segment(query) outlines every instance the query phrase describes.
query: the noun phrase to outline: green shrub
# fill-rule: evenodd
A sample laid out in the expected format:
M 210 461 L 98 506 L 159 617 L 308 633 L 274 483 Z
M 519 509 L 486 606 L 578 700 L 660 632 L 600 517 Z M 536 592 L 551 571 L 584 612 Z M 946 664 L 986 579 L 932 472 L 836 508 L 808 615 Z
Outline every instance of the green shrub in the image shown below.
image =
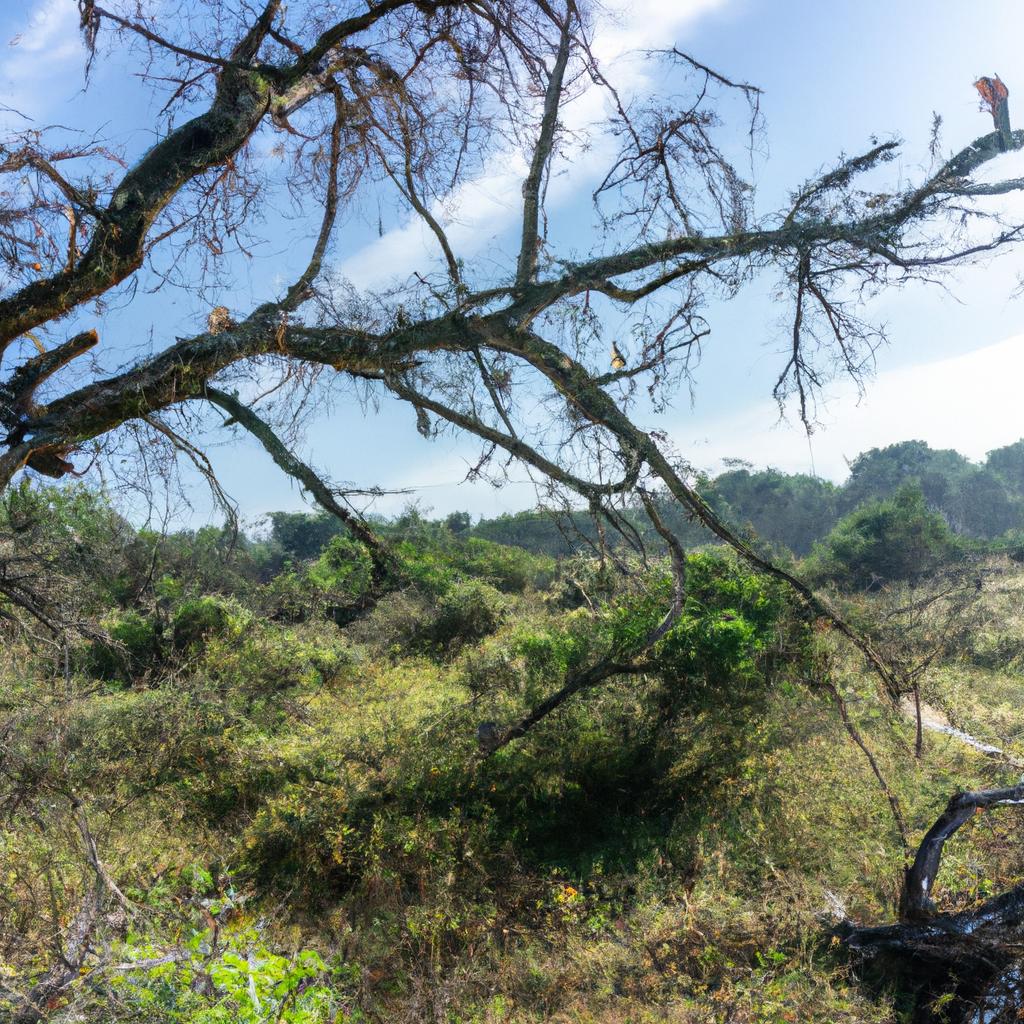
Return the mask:
M 430 618 L 431 602 L 416 590 L 411 588 L 388 593 L 379 600 L 371 613 L 346 627 L 345 634 L 357 643 L 364 644 L 374 652 L 393 658 L 415 653 L 421 648 L 420 637 L 423 623 Z
M 207 635 L 200 668 L 207 677 L 246 699 L 301 686 L 317 689 L 334 681 L 338 674 L 355 663 L 352 653 L 339 632 L 326 628 L 321 631 L 288 629 L 274 624 L 255 622 L 242 629 L 230 628 L 219 635 Z
M 362 859 L 352 846 L 356 836 L 347 818 L 350 795 L 344 786 L 316 783 L 310 785 L 290 784 L 265 800 L 246 830 L 244 844 L 244 867 L 264 885 L 274 879 L 287 879 L 309 889 L 316 889 L 329 880 L 336 885 L 352 884 L 362 869 Z
M 286 568 L 261 589 L 260 595 L 262 608 L 271 619 L 286 623 L 301 623 L 321 615 L 325 601 L 322 590 L 312 581 L 307 573 Z
M 871 589 L 892 581 L 915 581 L 931 574 L 961 555 L 962 548 L 941 515 L 929 509 L 919 488 L 907 487 L 899 491 L 892 499 L 865 504 L 841 519 L 826 538 L 815 546 L 807 567 L 812 579 L 831 582 L 844 589 Z
M 519 632 L 514 641 L 514 652 L 521 659 L 529 682 L 534 686 L 539 683 L 562 681 L 568 673 L 581 667 L 595 643 L 596 624 L 594 619 L 582 611 L 565 615 L 557 627 L 546 627 Z
M 354 599 L 366 593 L 371 585 L 372 564 L 365 547 L 348 538 L 337 536 L 329 541 L 318 558 L 309 569 L 309 577 L 313 584 L 326 592 Z
M 740 705 L 760 702 L 784 673 L 797 677 L 810 656 L 808 623 L 783 586 L 751 570 L 735 558 L 711 551 L 689 556 L 685 597 L 680 617 L 647 655 L 650 673 L 661 681 L 653 698 L 665 723 L 734 702 Z M 673 583 L 668 574 L 653 572 L 646 575 L 634 594 L 618 598 L 603 617 L 600 644 L 626 660 L 663 620 L 672 599 Z
M 507 593 L 522 593 L 528 589 L 542 589 L 549 585 L 554 576 L 556 565 L 555 560 L 547 556 L 534 554 L 519 548 L 496 544 L 480 538 L 471 537 L 466 540 L 463 549 L 452 552 L 453 560 L 466 575 L 480 579 Z
M 615 591 L 616 581 L 615 575 L 610 566 L 588 555 L 574 555 L 559 561 L 557 573 L 544 595 L 544 602 L 553 608 L 575 609 L 585 605 L 589 606 L 611 598 Z
M 453 585 L 437 602 L 435 611 L 431 619 L 422 626 L 421 637 L 428 646 L 441 652 L 453 652 L 465 644 L 475 643 L 494 632 L 499 626 L 506 612 L 506 602 L 495 588 L 476 579 Z
M 178 608 L 173 619 L 173 645 L 179 651 L 188 651 L 194 653 L 203 647 L 206 640 L 211 637 L 226 635 L 233 624 L 232 608 L 226 601 L 212 596 L 206 596 L 184 602 Z
M 429 595 L 441 595 L 458 579 L 458 574 L 446 552 L 442 550 L 427 537 L 421 541 L 402 539 L 395 545 L 394 550 L 400 562 L 404 576 L 417 590 Z
M 107 620 L 106 627 L 110 641 L 95 641 L 89 650 L 86 669 L 100 679 L 130 683 L 136 678 L 155 667 L 161 660 L 162 649 L 160 633 L 155 622 L 133 611 L 127 611 Z
M 170 1024 L 321 1024 L 342 1020 L 342 1001 L 337 985 L 356 976 L 343 965 L 328 965 L 314 949 L 304 949 L 288 957 L 267 947 L 258 928 L 229 930 L 220 945 L 212 932 L 195 929 L 183 944 L 185 955 L 162 957 L 160 947 L 137 939 L 126 945 L 122 955 L 128 964 L 138 960 L 139 966 L 115 977 L 113 985 L 121 1004 L 141 1015 L 131 1018 Z M 218 913 L 234 910 L 231 900 L 208 901 Z
M 1024 530 L 1011 530 L 993 543 L 992 550 L 1005 556 L 1015 563 L 1024 563 Z
M 495 691 L 511 692 L 519 689 L 520 673 L 515 662 L 515 652 L 509 648 L 508 644 L 499 640 L 493 643 L 467 647 L 460 657 L 459 668 L 459 680 L 474 695 Z
M 416 587 L 388 594 L 379 601 L 371 616 L 349 628 L 350 636 L 392 656 L 423 654 L 442 656 L 453 656 L 465 645 L 475 643 L 494 632 L 506 617 L 508 600 L 492 586 L 477 580 L 449 582 L 440 595 L 425 593 Z

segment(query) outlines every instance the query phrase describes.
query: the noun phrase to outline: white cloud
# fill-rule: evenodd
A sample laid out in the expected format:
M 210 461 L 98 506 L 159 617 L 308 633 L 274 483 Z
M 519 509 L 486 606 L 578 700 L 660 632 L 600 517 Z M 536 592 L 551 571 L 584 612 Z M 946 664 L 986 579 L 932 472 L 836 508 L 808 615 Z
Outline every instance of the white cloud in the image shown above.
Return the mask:
M 607 6 L 594 33 L 594 53 L 606 70 L 613 68 L 615 85 L 627 95 L 641 93 L 653 87 L 642 61 L 628 59 L 636 50 L 670 46 L 697 18 L 722 5 L 726 0 L 644 0 L 628 3 Z M 489 171 L 460 186 L 431 212 L 442 222 L 456 255 L 467 256 L 483 251 L 521 216 L 521 185 L 526 172 L 526 162 L 521 152 L 501 151 L 492 157 Z M 407 276 L 438 255 L 437 241 L 416 216 L 346 259 L 339 268 L 342 275 L 359 288 L 374 288 Z M 607 144 L 584 151 L 581 143 L 563 155 L 546 196 L 549 213 L 572 196 L 603 167 L 602 154 L 608 157 Z M 604 92 L 593 86 L 563 109 L 563 123 L 570 131 L 581 133 L 600 116 L 608 100 Z
M 741 457 L 759 466 L 772 466 L 788 472 L 810 472 L 812 450 L 816 473 L 839 482 L 847 476 L 847 460 L 868 449 L 917 438 L 936 448 L 952 448 L 975 460 L 984 459 L 986 452 L 1024 437 L 1024 408 L 1020 394 L 1020 382 L 1024 377 L 1024 333 L 963 355 L 881 373 L 868 386 L 866 397 L 858 403 L 856 391 L 850 384 L 836 389 L 823 414 L 824 425 L 812 435 L 810 451 L 804 431 L 794 423 L 779 422 L 777 406 L 767 400 L 731 416 L 703 419 L 673 426 L 672 433 L 683 454 L 699 467 L 719 472 L 724 458 Z
M 700 17 L 724 5 L 725 0 L 684 0 L 678 3 L 671 0 L 636 0 L 625 2 L 606 4 L 603 23 L 595 34 L 594 46 L 595 56 L 604 63 L 614 61 L 626 53 L 646 48 L 670 48 L 676 40 L 677 35 Z
M 6 42 L 6 53 L 0 61 L 0 86 L 3 104 L 31 118 L 42 120 L 55 101 L 53 82 L 58 81 L 62 90 L 67 87 L 66 79 L 57 78 L 59 70 L 72 61 L 83 59 L 83 47 L 79 26 L 79 16 L 74 0 L 43 0 L 18 34 Z M 0 113 L 3 122 L 14 127 L 25 127 L 24 121 Z

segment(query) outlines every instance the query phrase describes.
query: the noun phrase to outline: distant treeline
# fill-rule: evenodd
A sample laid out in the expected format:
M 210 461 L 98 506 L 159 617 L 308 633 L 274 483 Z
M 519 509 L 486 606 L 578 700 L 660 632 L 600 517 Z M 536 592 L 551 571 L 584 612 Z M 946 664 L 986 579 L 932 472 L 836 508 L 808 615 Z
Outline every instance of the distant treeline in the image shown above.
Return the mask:
M 790 474 L 774 469 L 757 470 L 739 463 L 720 475 L 699 479 L 699 490 L 708 502 L 730 525 L 770 546 L 804 557 L 847 513 L 870 502 L 888 499 L 907 486 L 919 488 L 929 509 L 939 513 L 957 536 L 988 541 L 1024 528 L 1024 439 L 989 452 L 984 463 L 973 463 L 955 450 L 930 448 L 924 441 L 908 441 L 864 452 L 851 462 L 849 478 L 842 486 L 807 474 Z M 583 550 L 599 542 L 598 525 L 584 511 L 554 515 L 546 511 L 526 511 L 473 522 L 469 513 L 455 512 L 442 521 L 452 531 L 559 557 Z M 325 514 L 272 513 L 272 539 L 297 559 L 314 557 L 331 537 L 343 530 L 338 522 Z M 691 546 L 714 540 L 701 526 L 686 519 L 673 502 L 666 502 L 663 511 L 673 529 Z M 646 533 L 639 509 L 620 523 L 628 535 L 631 526 Z M 626 542 L 612 522 L 601 524 L 609 543 Z M 377 523 L 385 533 L 399 521 Z

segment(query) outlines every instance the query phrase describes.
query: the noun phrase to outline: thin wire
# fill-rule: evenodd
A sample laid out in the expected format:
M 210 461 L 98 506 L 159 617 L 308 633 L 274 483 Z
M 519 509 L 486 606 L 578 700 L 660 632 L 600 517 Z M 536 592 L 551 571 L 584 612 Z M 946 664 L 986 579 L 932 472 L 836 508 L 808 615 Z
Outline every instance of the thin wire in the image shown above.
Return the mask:
M 810 458 L 811 472 L 812 477 L 817 479 L 818 475 L 816 471 L 811 434 L 807 432 L 806 436 Z
M 447 482 L 438 482 L 420 485 L 403 485 L 393 489 L 397 491 L 413 491 L 441 487 L 458 486 L 469 482 L 463 477 L 458 480 Z M 502 481 L 502 486 L 509 484 L 534 484 L 534 481 L 527 479 L 511 479 Z

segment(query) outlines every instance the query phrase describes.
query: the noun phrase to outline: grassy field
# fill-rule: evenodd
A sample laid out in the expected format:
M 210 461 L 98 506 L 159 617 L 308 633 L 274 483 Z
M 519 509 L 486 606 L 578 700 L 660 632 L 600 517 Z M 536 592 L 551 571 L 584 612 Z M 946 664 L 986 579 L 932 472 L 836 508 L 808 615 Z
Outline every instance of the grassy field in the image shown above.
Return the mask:
M 914 759 L 914 723 L 886 705 L 861 661 L 775 589 L 714 552 L 694 556 L 685 617 L 647 674 L 618 678 L 575 697 L 523 737 L 486 759 L 474 738 L 480 721 L 510 722 L 660 607 L 665 572 L 656 566 L 615 590 L 587 560 L 560 564 L 476 541 L 476 548 L 419 553 L 413 580 L 343 629 L 317 614 L 288 622 L 281 574 L 236 596 L 201 596 L 187 579 L 160 605 L 162 654 L 147 648 L 149 612 L 110 611 L 107 623 L 121 644 L 80 643 L 65 676 L 59 653 L 15 641 L 3 650 L 0 865 L 0 988 L 12 1003 L 52 967 L 95 883 L 97 862 L 109 884 L 80 975 L 51 1001 L 49 1018 L 62 1021 L 273 1022 L 683 1022 L 898 1021 L 906 1018 L 911 996 L 858 975 L 830 931 L 840 917 L 884 923 L 895 916 L 905 854 L 886 798 L 863 753 L 844 728 L 826 677 L 842 696 L 917 840 L 956 789 L 1016 781 L 1014 770 L 950 737 L 926 733 L 923 759 Z M 948 640 L 921 677 L 923 697 L 958 727 L 1024 757 L 1024 715 L 1020 701 L 1024 572 L 993 562 L 979 597 L 953 613 L 944 599 L 882 637 L 919 653 L 942 631 Z M 977 819 L 951 843 L 935 893 L 940 907 L 966 907 L 1024 877 L 1013 809 Z M 880 621 L 915 595 L 888 593 L 851 602 L 851 613 Z M 322 559 L 305 570 L 305 585 L 331 569 Z

